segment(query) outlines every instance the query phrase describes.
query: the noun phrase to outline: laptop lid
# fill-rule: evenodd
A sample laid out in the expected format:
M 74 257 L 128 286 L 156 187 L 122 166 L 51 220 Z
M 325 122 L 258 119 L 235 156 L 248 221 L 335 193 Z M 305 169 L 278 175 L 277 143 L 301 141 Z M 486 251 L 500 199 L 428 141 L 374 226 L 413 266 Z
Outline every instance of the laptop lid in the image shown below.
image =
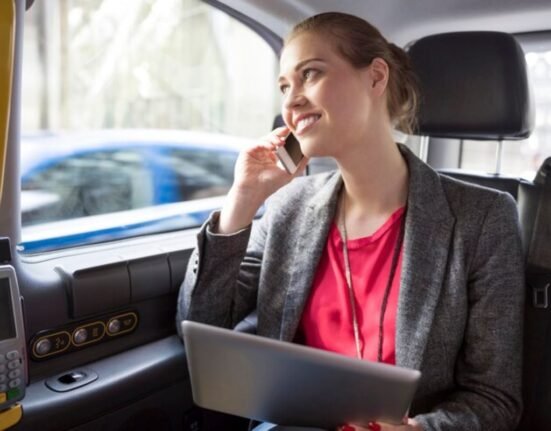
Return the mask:
M 407 413 L 420 377 L 419 371 L 347 357 L 334 353 L 194 322 L 183 321 L 182 329 L 194 400 L 196 404 L 202 407 L 248 418 L 290 426 L 302 426 L 332 429 L 346 423 L 365 425 L 374 420 L 399 424 Z

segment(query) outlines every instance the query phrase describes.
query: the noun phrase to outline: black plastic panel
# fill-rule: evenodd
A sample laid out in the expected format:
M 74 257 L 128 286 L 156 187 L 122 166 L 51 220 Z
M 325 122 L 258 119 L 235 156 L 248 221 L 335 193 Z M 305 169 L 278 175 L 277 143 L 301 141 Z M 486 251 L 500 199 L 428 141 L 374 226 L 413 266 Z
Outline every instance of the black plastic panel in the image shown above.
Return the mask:
M 65 430 L 98 418 L 172 386 L 177 384 L 184 385 L 185 389 L 179 395 L 177 402 L 181 412 L 191 408 L 191 392 L 189 387 L 184 348 L 180 339 L 176 335 L 85 365 L 97 373 L 98 379 L 82 387 L 63 393 L 53 391 L 45 385 L 45 380 L 39 380 L 28 386 L 26 396 L 23 401 L 24 419 L 14 430 L 33 430 L 50 431 Z M 118 419 L 125 417 L 119 414 Z
M 129 304 L 131 296 L 130 291 L 130 281 L 126 262 L 115 262 L 91 267 L 77 268 L 74 269 L 66 266 L 58 266 L 57 270 L 63 274 L 66 281 L 70 302 L 71 317 L 78 318 L 97 313 L 101 313 L 111 309 L 115 309 Z
M 166 255 L 152 256 L 128 262 L 128 268 L 130 276 L 131 294 L 131 301 L 135 302 L 167 294 L 171 291 L 170 274 L 168 259 Z

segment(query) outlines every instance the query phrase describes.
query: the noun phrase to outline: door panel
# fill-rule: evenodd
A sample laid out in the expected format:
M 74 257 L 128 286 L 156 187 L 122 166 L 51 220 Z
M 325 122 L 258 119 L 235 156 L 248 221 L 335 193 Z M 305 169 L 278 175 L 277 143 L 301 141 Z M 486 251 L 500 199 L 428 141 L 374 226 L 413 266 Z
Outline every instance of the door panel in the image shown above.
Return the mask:
M 24 420 L 15 430 L 55 430 L 68 429 L 90 421 L 93 429 L 117 430 L 122 429 L 154 429 L 152 428 L 125 428 L 125 424 L 140 423 L 136 419 L 150 416 L 163 418 L 157 429 L 170 430 L 183 429 L 183 413 L 192 407 L 191 393 L 187 374 L 183 344 L 177 336 L 170 336 L 162 339 L 86 365 L 86 370 L 93 370 L 98 376 L 97 380 L 79 388 L 65 392 L 55 392 L 46 385 L 46 379 L 35 380 L 28 388 L 27 394 L 23 402 Z M 64 377 L 57 375 L 57 380 Z

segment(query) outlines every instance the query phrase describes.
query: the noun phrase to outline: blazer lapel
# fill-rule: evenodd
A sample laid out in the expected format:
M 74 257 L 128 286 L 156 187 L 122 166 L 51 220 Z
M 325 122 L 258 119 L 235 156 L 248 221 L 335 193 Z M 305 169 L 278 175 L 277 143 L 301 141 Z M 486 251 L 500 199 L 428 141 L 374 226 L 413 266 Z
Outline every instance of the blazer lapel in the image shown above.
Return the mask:
M 410 178 L 400 291 L 397 318 L 396 351 L 397 365 L 417 369 L 421 367 L 423 356 L 446 271 L 449 248 L 455 222 L 448 205 L 437 173 L 423 163 L 404 146 L 399 147 L 408 164 Z M 295 247 L 289 255 L 293 270 L 284 305 L 279 339 L 286 341 L 292 341 L 295 335 L 322 254 L 326 244 L 328 232 L 336 210 L 338 195 L 342 182 L 341 174 L 335 174 L 319 192 L 312 196 L 306 210 L 297 222 L 297 241 Z
M 401 146 L 401 150 L 408 163 L 410 179 L 401 279 L 396 328 L 396 353 L 397 365 L 420 370 L 424 353 L 446 271 L 448 256 L 455 220 L 449 208 L 438 174 L 418 159 L 406 148 Z
M 325 247 L 330 226 L 335 214 L 338 196 L 343 181 L 339 173 L 335 173 L 329 180 L 324 187 L 311 197 L 305 211 L 299 219 L 296 231 L 298 236 L 294 251 L 290 252 L 290 264 L 294 267 L 286 295 L 280 332 L 280 339 L 286 341 L 293 341 L 306 301 L 308 297 L 318 264 Z

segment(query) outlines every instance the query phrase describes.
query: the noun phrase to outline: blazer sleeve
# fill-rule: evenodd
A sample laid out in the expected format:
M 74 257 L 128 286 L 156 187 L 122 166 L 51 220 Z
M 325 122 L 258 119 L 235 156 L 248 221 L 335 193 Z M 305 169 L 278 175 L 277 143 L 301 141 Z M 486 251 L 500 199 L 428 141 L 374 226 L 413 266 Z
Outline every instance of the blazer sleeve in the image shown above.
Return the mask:
M 521 383 L 522 365 L 522 345 L 524 298 L 524 268 L 517 209 L 514 201 L 508 194 L 499 194 L 490 207 L 484 220 L 470 265 L 468 280 L 468 291 L 469 313 L 462 346 L 455 365 L 455 390 L 445 397 L 430 413 L 416 416 L 425 431 L 463 430 L 500 431 L 513 430 L 520 419 L 522 408 Z
M 256 308 L 257 290 L 265 239 L 265 226 L 268 215 L 264 214 L 261 220 L 236 233 L 228 235 L 212 233 L 213 228 L 218 222 L 220 213 L 217 211 L 205 222 L 197 236 L 197 244 L 189 259 L 185 277 L 180 289 L 177 307 L 177 329 L 180 334 L 180 322 L 185 319 L 192 320 L 223 327 L 232 328 Z

